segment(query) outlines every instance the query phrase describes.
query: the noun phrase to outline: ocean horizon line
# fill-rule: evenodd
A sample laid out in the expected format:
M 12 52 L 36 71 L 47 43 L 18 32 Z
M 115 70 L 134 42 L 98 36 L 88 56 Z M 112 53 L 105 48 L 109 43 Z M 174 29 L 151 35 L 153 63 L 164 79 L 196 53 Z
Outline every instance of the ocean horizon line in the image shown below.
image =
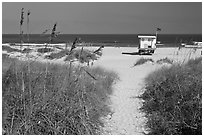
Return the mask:
M 64 33 L 62 34 L 57 34 L 60 35 L 153 35 L 156 33 L 139 33 L 131 34 L 133 33 L 127 34 L 129 33 L 121 34 L 123 33 L 117 34 L 113 34 L 115 33 L 109 34 L 104 34 L 106 33 L 102 34 L 104 33 L 99 34 L 97 33 L 98 34 L 91 33 L 93 34 L 89 33 L 91 34 L 79 33 L 74 34 L 76 33 L 71 34 L 73 33 Z M 195 33 L 159 33 L 159 35 L 202 35 L 202 32 L 201 34 Z M 18 33 L 5 33 L 3 34 L 2 32 L 2 35 L 21 35 Z M 35 33 L 31 33 L 31 34 L 28 35 L 51 35 L 49 34 Z M 27 35 L 26 33 L 22 35 Z
M 59 34 L 58 36 L 53 38 L 53 42 L 56 43 L 60 43 L 73 42 L 76 38 L 80 38 L 80 42 L 85 42 L 90 43 L 88 42 L 99 43 L 124 43 L 135 44 L 139 44 L 139 42 L 138 35 L 154 35 L 156 34 Z M 22 38 L 20 41 L 20 35 L 18 34 L 3 34 L 2 37 L 2 43 L 19 43 L 22 40 L 25 44 L 26 42 L 33 43 L 31 42 L 38 43 L 45 43 L 50 41 L 50 34 L 32 34 L 26 35 L 28 34 L 23 34 Z M 158 34 L 157 36 L 157 40 L 164 44 L 174 43 L 186 43 L 192 41 L 202 41 L 202 34 Z

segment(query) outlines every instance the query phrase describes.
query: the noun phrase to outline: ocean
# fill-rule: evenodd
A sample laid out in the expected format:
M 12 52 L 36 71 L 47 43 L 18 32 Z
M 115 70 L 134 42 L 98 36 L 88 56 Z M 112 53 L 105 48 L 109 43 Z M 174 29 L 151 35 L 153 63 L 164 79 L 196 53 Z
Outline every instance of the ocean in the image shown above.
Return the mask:
M 81 38 L 81 42 L 88 43 L 94 43 L 96 46 L 101 44 L 102 43 L 106 46 L 116 46 L 114 45 L 123 46 L 134 46 L 139 44 L 138 35 L 140 34 L 61 34 L 54 38 L 53 43 L 71 43 L 74 41 L 76 37 Z M 158 34 L 158 41 L 166 46 L 175 46 L 180 43 L 184 43 L 192 41 L 202 41 L 202 34 Z M 40 34 L 30 34 L 29 37 L 29 43 L 41 43 L 39 44 L 48 43 L 49 41 L 49 36 L 48 34 L 44 35 Z M 20 38 L 19 34 L 2 34 L 2 43 L 20 43 Z M 28 39 L 27 35 L 23 34 L 23 41 L 24 43 L 28 43 Z M 147 35 L 153 35 L 151 34 L 144 34 Z

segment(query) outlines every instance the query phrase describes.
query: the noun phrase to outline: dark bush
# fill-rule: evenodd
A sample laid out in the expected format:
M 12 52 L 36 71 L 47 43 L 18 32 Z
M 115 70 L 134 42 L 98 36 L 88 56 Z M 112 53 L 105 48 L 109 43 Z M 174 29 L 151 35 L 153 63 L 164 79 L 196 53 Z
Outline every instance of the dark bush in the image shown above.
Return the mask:
M 51 53 L 50 55 L 46 55 L 45 58 L 50 59 L 58 59 L 63 57 L 69 54 L 69 50 L 62 50 L 56 53 Z
M 21 52 L 21 50 L 7 46 L 2 46 L 2 50 L 4 51 L 11 52 Z
M 167 58 L 160 59 L 156 61 L 156 63 L 161 64 L 165 63 L 169 64 L 173 64 L 173 60 L 170 59 L 166 57 Z
M 45 53 L 55 51 L 51 48 L 39 48 L 38 47 L 37 52 L 41 53 Z
M 65 61 L 69 61 L 75 59 L 79 60 L 79 62 L 83 63 L 87 62 L 86 63 L 92 60 L 97 60 L 97 55 L 94 53 L 88 50 L 82 49 L 84 50 L 79 49 L 81 50 L 77 50 L 73 51 L 73 53 L 69 55 L 65 58 Z
M 140 58 L 140 60 L 139 58 L 133 66 L 141 65 L 149 61 L 151 62 L 155 62 L 150 58 Z
M 143 106 L 141 110 L 146 113 L 146 116 L 148 120 L 147 125 L 146 125 L 149 130 L 149 134 L 175 134 L 180 135 L 178 134 L 186 135 L 184 134 L 192 135 L 197 134 L 202 135 L 202 60 L 203 59 L 200 58 L 191 60 L 185 64 L 174 64 L 170 67 L 164 67 L 150 74 L 146 79 L 146 84 L 144 92 L 140 97 L 144 100 Z
M 28 53 L 33 50 L 29 48 L 24 48 L 22 52 L 23 53 Z

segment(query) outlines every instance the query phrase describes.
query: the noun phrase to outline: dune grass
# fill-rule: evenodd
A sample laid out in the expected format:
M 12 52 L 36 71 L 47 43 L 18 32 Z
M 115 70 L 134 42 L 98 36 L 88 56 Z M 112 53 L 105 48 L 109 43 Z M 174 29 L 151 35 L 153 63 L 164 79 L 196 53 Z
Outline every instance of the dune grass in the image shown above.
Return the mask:
M 45 64 L 34 62 L 30 62 L 20 61 L 16 59 L 11 59 L 4 55 L 2 67 L 3 65 L 2 85 L 2 134 L 17 135 L 77 135 L 100 134 L 100 128 L 104 124 L 100 121 L 100 117 L 107 115 L 110 111 L 107 106 L 108 102 L 108 95 L 112 93 L 111 86 L 117 78 L 116 74 L 112 72 L 108 72 L 100 68 L 76 67 L 69 65 L 63 65 Z
M 45 53 L 55 51 L 51 48 L 46 48 L 48 47 L 44 48 L 39 48 L 38 47 L 37 52 L 41 53 Z
M 173 60 L 166 57 L 167 58 L 160 59 L 156 61 L 156 63 L 161 64 L 165 63 L 169 64 L 173 64 Z
M 64 61 L 80 60 L 79 61 L 79 62 L 84 63 L 86 63 L 92 60 L 97 60 L 98 58 L 96 54 L 91 51 L 90 51 L 86 49 L 81 49 L 73 50 L 71 54 L 70 51 L 65 49 L 66 50 L 62 50 L 56 53 L 52 53 L 49 55 L 45 56 L 45 58 L 52 59 L 58 59 L 63 57 L 66 56 L 65 60 Z
M 65 57 L 64 61 L 72 61 L 77 60 L 81 63 L 89 63 L 91 61 L 97 60 L 102 54 L 101 52 L 93 53 L 95 52 L 85 49 L 79 49 L 73 50 L 70 54 L 70 51 L 66 49 L 63 49 L 58 52 L 52 52 L 55 50 L 52 48 L 45 47 L 47 48 L 42 47 L 44 48 L 39 48 L 38 47 L 37 52 L 44 54 L 42 53 L 50 53 L 49 55 L 45 55 L 45 58 L 48 59 L 52 60 L 55 59 L 59 59 L 63 57 Z M 25 48 L 22 50 L 16 49 L 9 46 L 2 46 L 2 50 L 9 52 L 13 52 L 28 53 L 32 51 L 33 50 L 29 48 Z
M 65 49 L 66 50 L 62 50 L 56 53 L 51 53 L 50 55 L 46 55 L 45 58 L 53 60 L 51 59 L 58 59 L 63 57 L 69 54 L 69 50 Z
M 32 49 L 30 48 L 24 48 L 22 52 L 24 53 L 28 53 L 32 51 Z
M 151 62 L 155 62 L 150 58 L 143 58 L 143 57 L 139 59 L 134 63 L 133 67 L 134 66 L 136 66 L 141 65 L 145 63 L 150 61 Z
M 146 125 L 149 130 L 149 134 L 158 135 L 162 135 L 166 134 L 168 135 L 172 134 L 177 135 L 187 135 L 185 134 L 192 135 L 197 134 L 202 135 L 202 58 L 198 58 L 196 59 L 190 59 L 187 63 L 183 64 L 174 64 L 170 67 L 164 67 L 152 73 L 145 79 L 146 85 L 143 94 L 139 97 L 144 100 L 143 106 L 141 110 L 146 113 L 146 118 L 147 116 L 148 121 Z
M 98 59 L 96 54 L 88 50 L 84 49 L 80 49 L 73 51 L 73 53 L 66 57 L 65 61 L 69 61 L 75 59 L 79 60 L 81 63 L 87 63 L 92 60 L 97 60 Z
M 13 52 L 21 52 L 21 50 L 13 48 L 9 46 L 2 46 L 2 51 Z
M 16 52 L 27 53 L 31 51 L 33 49 L 27 48 L 22 49 L 24 50 L 18 50 L 20 49 L 13 48 L 9 46 L 2 46 L 2 50 L 4 51 L 11 52 Z

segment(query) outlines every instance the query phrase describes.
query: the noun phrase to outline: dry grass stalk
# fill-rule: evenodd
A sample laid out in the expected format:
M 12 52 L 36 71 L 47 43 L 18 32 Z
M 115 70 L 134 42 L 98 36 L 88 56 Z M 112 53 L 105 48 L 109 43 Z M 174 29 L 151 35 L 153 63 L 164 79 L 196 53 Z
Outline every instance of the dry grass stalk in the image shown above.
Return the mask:
M 20 47 L 22 51 L 22 46 L 23 40 L 22 42 L 23 37 L 22 24 L 23 26 L 24 18 L 24 8 L 21 9 L 21 14 L 20 27 L 20 42 L 21 44 Z
M 30 41 L 29 36 L 29 32 L 30 34 L 29 29 L 29 22 L 30 10 L 28 10 L 27 15 L 27 39 L 29 44 L 29 39 Z

